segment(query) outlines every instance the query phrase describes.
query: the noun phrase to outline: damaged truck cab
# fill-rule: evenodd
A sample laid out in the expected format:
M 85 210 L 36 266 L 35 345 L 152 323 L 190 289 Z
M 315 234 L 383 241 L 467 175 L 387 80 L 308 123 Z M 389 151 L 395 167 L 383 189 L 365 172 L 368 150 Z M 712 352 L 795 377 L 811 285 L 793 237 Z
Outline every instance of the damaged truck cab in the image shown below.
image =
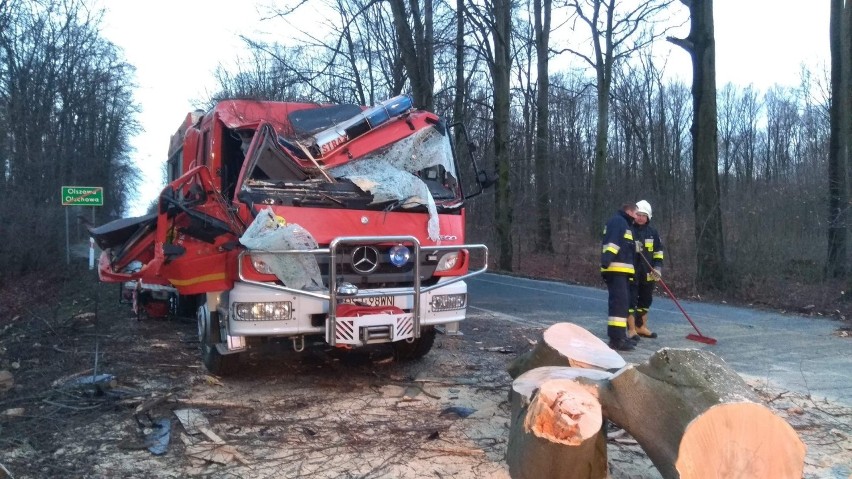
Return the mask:
M 168 165 L 169 183 L 161 193 L 156 213 L 139 218 L 121 219 L 91 230 L 94 238 L 104 250 L 98 263 L 101 281 L 137 284 L 138 290 L 175 290 L 180 306 L 195 308 L 204 365 L 213 373 L 228 374 L 238 367 L 241 353 L 265 341 L 284 340 L 298 351 L 315 342 L 348 349 L 374 343 L 391 343 L 399 359 L 419 358 L 430 350 L 438 327 L 453 334 L 468 309 L 466 278 L 486 271 L 487 247 L 465 243 L 465 197 L 450 128 L 435 114 L 413 108 L 409 96 L 402 95 L 371 107 L 237 100 L 221 101 L 207 113 L 190 113 L 170 142 Z M 471 156 L 469 165 L 477 195 L 485 185 Z

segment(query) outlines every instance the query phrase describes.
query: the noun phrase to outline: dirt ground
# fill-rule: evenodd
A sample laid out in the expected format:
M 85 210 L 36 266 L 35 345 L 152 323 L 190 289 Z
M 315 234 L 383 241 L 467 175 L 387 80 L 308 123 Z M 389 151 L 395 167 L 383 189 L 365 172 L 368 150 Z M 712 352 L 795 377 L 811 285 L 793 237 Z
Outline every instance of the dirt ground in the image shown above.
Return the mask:
M 200 364 L 194 319 L 136 320 L 126 305 L 119 305 L 116 286 L 98 284 L 88 273 L 54 281 L 2 289 L 0 305 L 0 462 L 14 478 L 68 477 L 353 478 L 509 478 L 504 458 L 508 436 L 510 379 L 504 367 L 538 337 L 541 331 L 476 314 L 463 324 L 464 336 L 439 336 L 431 353 L 418 362 L 396 363 L 387 349 L 377 348 L 346 355 L 320 350 L 300 354 L 275 348 L 253 354 L 239 377 L 220 378 L 209 375 Z M 793 426 L 808 447 L 806 478 L 847 478 L 852 464 L 852 410 L 782 390 L 753 378 L 746 378 L 773 409 Z M 654 478 L 660 476 L 638 444 L 614 430 L 608 445 L 611 478 Z M 170 433 L 161 455 L 149 449 L 166 430 Z M 97 387 L 86 382 L 93 374 L 107 375 Z M 11 375 L 11 382 L 2 382 L 2 370 Z

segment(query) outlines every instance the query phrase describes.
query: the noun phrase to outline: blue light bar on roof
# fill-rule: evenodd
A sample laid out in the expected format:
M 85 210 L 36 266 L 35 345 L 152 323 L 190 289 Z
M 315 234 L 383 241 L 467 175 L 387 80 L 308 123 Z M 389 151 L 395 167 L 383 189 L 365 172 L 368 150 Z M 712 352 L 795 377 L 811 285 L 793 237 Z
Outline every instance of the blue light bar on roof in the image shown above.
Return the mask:
M 362 112 L 351 118 L 325 130 L 313 135 L 314 143 L 311 147 L 312 153 L 317 156 L 324 156 L 342 144 L 355 138 L 387 122 L 393 117 L 400 115 L 410 110 L 414 104 L 410 95 L 400 95 L 384 101 Z

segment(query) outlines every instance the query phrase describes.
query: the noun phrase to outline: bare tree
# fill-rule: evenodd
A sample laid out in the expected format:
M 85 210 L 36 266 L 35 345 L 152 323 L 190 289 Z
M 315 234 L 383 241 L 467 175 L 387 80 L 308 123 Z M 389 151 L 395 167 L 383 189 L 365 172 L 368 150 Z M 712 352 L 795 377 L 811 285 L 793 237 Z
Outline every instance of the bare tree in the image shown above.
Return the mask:
M 587 140 L 594 137 L 595 127 L 595 118 L 594 97 L 583 86 L 586 80 L 579 71 L 569 74 L 562 73 L 554 75 L 549 102 L 551 141 L 551 157 L 561 159 L 553 163 L 552 177 L 556 179 L 553 183 L 553 197 L 556 213 L 553 217 L 558 218 L 557 230 L 569 228 L 572 222 L 585 223 L 586 217 L 581 215 L 588 210 L 590 204 L 589 180 L 591 148 Z
M 565 49 L 587 62 L 594 70 L 596 77 L 598 120 L 594 156 L 594 174 L 592 182 L 592 231 L 596 232 L 603 217 L 604 199 L 606 186 L 608 134 L 610 106 L 610 95 L 613 79 L 613 69 L 616 63 L 647 47 L 655 39 L 663 36 L 665 32 L 654 32 L 653 27 L 659 13 L 669 6 L 674 0 L 646 0 L 626 5 L 616 0 L 570 0 L 566 3 L 574 12 L 574 18 L 587 26 L 591 35 L 592 54 L 573 48 Z
M 512 13 L 510 0 L 495 0 L 483 6 L 475 3 L 468 4 L 469 20 L 476 28 L 476 40 L 488 67 L 492 85 L 492 138 L 496 180 L 494 203 L 494 223 L 497 234 L 499 268 L 508 271 L 513 270 L 513 252 L 512 233 L 514 204 L 511 186 L 511 167 L 509 141 L 511 133 L 511 69 Z
M 434 51 L 433 0 L 423 0 L 422 13 L 419 0 L 409 0 L 407 9 L 403 0 L 388 0 L 391 6 L 394 24 L 401 48 L 401 57 L 408 73 L 414 99 L 416 106 L 429 110 L 434 110 Z M 409 24 L 410 20 L 413 30 Z
M 509 142 L 511 117 L 510 90 L 511 21 L 512 15 L 510 0 L 494 0 L 491 13 L 494 27 L 491 33 L 494 49 L 494 61 L 490 63 L 494 86 L 494 146 L 497 175 L 495 215 L 499 252 L 499 267 L 507 272 L 513 270 L 513 252 L 511 235 L 513 220 L 513 207 L 511 183 Z
M 253 38 L 243 37 L 249 49 L 264 55 L 272 60 L 269 70 L 278 75 L 284 75 L 291 80 L 291 90 L 296 86 L 308 95 L 298 99 L 345 103 L 371 104 L 379 100 L 401 93 L 405 88 L 406 74 L 400 47 L 401 43 L 393 27 L 394 21 L 386 2 L 375 0 L 327 0 L 323 2 L 301 2 L 293 8 L 274 10 L 267 20 L 283 22 L 288 30 L 299 35 L 298 45 L 284 45 L 275 41 L 263 41 Z M 315 7 L 326 14 L 318 29 L 314 23 L 310 30 L 295 22 L 292 15 L 298 10 L 309 6 Z
M 538 251 L 553 252 L 550 199 L 550 126 L 549 97 L 550 91 L 549 68 L 550 46 L 551 14 L 552 0 L 533 0 L 534 14 L 534 25 L 537 71 L 536 126 L 535 153 L 535 174 L 537 226 L 537 247 Z
M 0 202 L 0 217 L 4 218 L 0 239 L 5 251 L 0 257 L 0 270 L 4 274 L 43 270 L 64 261 L 64 231 L 63 207 L 56 196 L 62 185 L 104 186 L 105 213 L 121 214 L 133 191 L 135 170 L 130 160 L 129 138 L 138 127 L 135 121 L 136 106 L 132 103 L 131 88 L 133 70 L 120 56 L 115 46 L 100 36 L 101 11 L 90 9 L 82 0 L 52 1 L 21 0 L 0 3 L 0 129 L 0 163 L 3 173 L 0 177 L 0 194 L 15 201 Z
M 455 72 L 454 77 L 455 83 L 455 93 L 453 103 L 453 120 L 456 122 L 462 122 L 465 117 L 464 113 L 467 93 L 466 83 L 465 66 L 465 0 L 456 0 L 456 17 L 455 62 Z M 460 143 L 461 138 L 456 137 L 456 144 Z
M 688 37 L 684 39 L 668 37 L 669 41 L 684 48 L 691 56 L 693 67 L 693 80 L 692 91 L 694 115 L 692 128 L 693 146 L 693 184 L 697 265 L 696 284 L 699 290 L 710 289 L 724 290 L 727 286 L 726 264 L 722 223 L 720 190 L 718 174 L 715 44 L 712 0 L 680 0 L 689 8 L 691 25 Z
M 795 161 L 794 153 L 798 127 L 801 123 L 798 117 L 798 104 L 790 91 L 776 85 L 767 92 L 765 101 L 767 115 L 766 136 L 767 140 L 765 157 L 765 176 L 768 180 L 773 177 L 780 178 L 794 173 L 792 167 Z
M 830 21 L 831 79 L 830 125 L 831 130 L 830 137 L 828 171 L 829 205 L 828 254 L 826 264 L 826 274 L 830 277 L 845 277 L 847 270 L 847 233 L 848 185 L 847 172 L 849 141 L 849 116 L 852 112 L 849 108 L 849 89 L 852 82 L 849 78 L 850 64 L 849 40 L 846 32 L 849 28 L 844 10 L 849 11 L 852 7 L 847 3 L 844 8 L 844 0 L 831 0 Z

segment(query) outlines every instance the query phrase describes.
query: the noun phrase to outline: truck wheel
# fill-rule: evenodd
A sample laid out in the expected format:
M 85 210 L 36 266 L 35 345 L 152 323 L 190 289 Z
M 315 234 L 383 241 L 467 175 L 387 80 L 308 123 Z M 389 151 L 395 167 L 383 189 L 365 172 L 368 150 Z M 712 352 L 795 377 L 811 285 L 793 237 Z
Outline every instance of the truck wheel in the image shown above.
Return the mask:
M 426 355 L 431 349 L 434 343 L 436 333 L 436 329 L 430 326 L 422 328 L 420 338 L 416 339 L 410 343 L 406 341 L 400 341 L 393 343 L 394 355 L 395 359 L 401 361 L 406 361 L 419 359 Z
M 216 347 L 217 343 L 221 342 L 220 336 L 219 317 L 218 313 L 214 312 L 210 312 L 206 301 L 201 301 L 197 311 L 197 315 L 198 333 L 201 351 L 202 361 L 206 368 L 210 373 L 223 376 L 228 375 L 234 372 L 238 369 L 240 360 L 240 354 L 236 354 L 224 355 L 220 354 Z

